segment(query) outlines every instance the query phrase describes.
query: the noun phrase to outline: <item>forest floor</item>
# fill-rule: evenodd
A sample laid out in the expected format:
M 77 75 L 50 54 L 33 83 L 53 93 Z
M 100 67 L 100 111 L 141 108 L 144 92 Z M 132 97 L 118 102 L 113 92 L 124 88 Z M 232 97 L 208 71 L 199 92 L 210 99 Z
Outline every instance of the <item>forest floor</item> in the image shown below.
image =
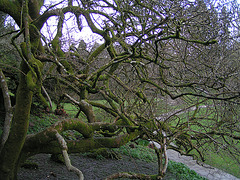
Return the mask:
M 82 155 L 75 154 L 69 156 L 73 165 L 81 170 L 84 175 L 84 180 L 101 180 L 114 173 L 121 172 L 130 172 L 150 174 L 157 174 L 157 162 L 146 162 L 139 160 L 134 159 L 127 156 L 123 156 L 121 160 L 111 159 L 103 159 L 99 160 L 87 157 Z M 18 180 L 76 180 L 78 179 L 77 175 L 67 170 L 64 164 L 57 163 L 49 159 L 51 155 L 41 154 L 33 157 L 31 159 L 32 162 L 36 162 L 38 165 L 38 169 L 29 169 L 21 168 L 18 174 Z M 175 179 L 173 175 L 168 174 L 164 179 Z

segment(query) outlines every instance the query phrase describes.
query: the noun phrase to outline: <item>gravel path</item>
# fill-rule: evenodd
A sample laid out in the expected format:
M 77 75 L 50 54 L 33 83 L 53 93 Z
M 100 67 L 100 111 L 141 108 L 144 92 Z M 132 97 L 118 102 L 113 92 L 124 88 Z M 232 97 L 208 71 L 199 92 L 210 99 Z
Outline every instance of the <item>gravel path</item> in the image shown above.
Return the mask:
M 218 169 L 205 164 L 201 165 L 199 165 L 195 162 L 197 161 L 192 159 L 194 158 L 187 156 L 182 156 L 177 152 L 173 150 L 168 150 L 167 152 L 170 160 L 183 163 L 203 177 L 205 177 L 210 180 L 240 180 L 240 179 L 233 176 Z

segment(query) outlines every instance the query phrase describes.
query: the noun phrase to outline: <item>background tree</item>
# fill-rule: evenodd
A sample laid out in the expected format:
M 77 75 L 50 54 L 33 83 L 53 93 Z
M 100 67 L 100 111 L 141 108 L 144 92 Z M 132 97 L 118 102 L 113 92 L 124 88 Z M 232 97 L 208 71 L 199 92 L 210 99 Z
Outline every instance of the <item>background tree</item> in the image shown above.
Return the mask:
M 231 32 L 231 22 L 236 25 L 238 21 L 226 15 L 228 13 L 236 15 L 237 11 L 232 12 L 222 6 L 221 12 L 210 2 L 199 1 L 193 2 L 185 0 L 179 1 L 143 1 L 139 0 L 129 1 L 122 0 L 110 1 L 106 0 L 86 1 L 62 1 L 56 4 L 47 4 L 43 1 L 27 0 L 4 1 L 0 0 L 0 10 L 10 15 L 20 28 L 12 38 L 12 43 L 21 57 L 18 89 L 16 95 L 16 104 L 9 136 L 0 153 L 0 179 L 16 179 L 18 170 L 21 164 L 29 157 L 39 153 L 63 154 L 68 168 L 74 171 L 82 178 L 82 172 L 72 166 L 67 153 L 84 152 L 104 147 L 109 148 L 115 148 L 137 138 L 144 138 L 153 140 L 160 144 L 160 148 L 155 150 L 158 156 L 159 172 L 155 177 L 162 178 L 166 172 L 168 159 L 166 149 L 175 149 L 182 154 L 193 155 L 204 160 L 204 152 L 208 144 L 213 144 L 218 148 L 226 147 L 235 158 L 239 158 L 239 116 L 236 112 L 239 108 L 239 69 L 237 52 L 234 48 L 239 47 L 238 42 Z M 55 124 L 36 134 L 27 135 L 29 117 L 33 96 L 38 98 L 41 103 L 47 108 L 48 104 L 46 98 L 42 93 L 43 85 L 50 88 L 50 83 L 55 83 L 57 88 L 61 88 L 61 98 L 66 98 L 78 106 L 80 111 L 87 119 L 74 119 L 70 118 Z M 80 34 L 85 26 L 89 27 L 93 33 L 105 40 L 91 49 L 81 40 L 76 47 L 76 41 L 71 37 L 66 45 L 65 27 L 70 13 Z M 180 105 L 176 111 L 163 112 L 171 105 L 162 106 L 161 100 L 166 97 L 171 100 L 179 99 Z M 55 23 L 56 30 L 52 37 L 44 37 L 44 28 L 52 17 L 57 17 Z M 75 141 L 67 141 L 60 134 L 68 130 L 74 130 L 79 132 L 83 138 Z M 105 116 L 100 117 L 95 115 L 94 107 L 101 109 L 108 114 L 111 120 L 106 123 Z M 19 47 L 15 42 L 23 33 L 24 39 Z M 96 97 L 103 99 L 101 102 L 95 101 Z M 220 19 L 223 25 L 219 26 Z M 237 4 L 231 5 L 236 8 Z

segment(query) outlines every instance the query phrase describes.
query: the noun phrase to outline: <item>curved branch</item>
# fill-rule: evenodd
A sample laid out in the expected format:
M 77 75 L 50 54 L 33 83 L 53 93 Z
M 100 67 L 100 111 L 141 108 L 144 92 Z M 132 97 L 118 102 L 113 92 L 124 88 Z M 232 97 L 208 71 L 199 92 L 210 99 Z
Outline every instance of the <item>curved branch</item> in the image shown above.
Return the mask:
M 33 135 L 28 135 L 24 144 L 23 153 L 27 153 L 27 156 L 31 156 L 39 153 L 58 154 L 62 153 L 62 149 L 60 148 L 55 136 L 56 132 L 60 133 L 67 130 L 75 130 L 82 134 L 84 138 L 77 140 L 71 140 L 67 141 L 68 147 L 68 152 L 71 153 L 87 152 L 91 150 L 100 148 L 104 147 L 109 148 L 117 148 L 138 137 L 142 132 L 136 130 L 125 134 L 112 137 L 93 137 L 93 132 L 101 129 L 106 130 L 112 131 L 117 130 L 120 126 L 116 124 L 102 123 L 90 123 L 88 124 L 83 122 L 78 119 L 69 119 L 57 123 L 46 129 L 45 130 Z
M 154 86 L 163 92 L 169 95 L 172 99 L 176 99 L 181 97 L 189 95 L 190 96 L 202 97 L 208 99 L 220 100 L 227 101 L 237 98 L 239 98 L 240 96 L 239 92 L 235 91 L 237 92 L 226 92 L 215 94 L 209 94 L 208 96 L 206 95 L 194 93 L 183 93 L 176 95 L 172 94 L 171 92 L 166 89 L 162 88 L 161 86 L 154 82 L 147 79 L 141 79 L 141 82 L 144 82 L 150 84 Z M 232 95 L 228 97 L 218 97 L 224 95 L 228 95 L 228 94 Z M 180 85 L 176 86 L 179 87 L 179 86 Z
M 84 100 L 82 100 L 79 102 L 74 99 L 69 95 L 66 93 L 63 95 L 65 96 L 75 104 L 77 104 L 80 108 L 80 110 L 84 112 L 84 113 L 87 117 L 89 123 L 92 123 L 96 121 L 95 119 L 95 115 L 91 104 L 90 104 Z

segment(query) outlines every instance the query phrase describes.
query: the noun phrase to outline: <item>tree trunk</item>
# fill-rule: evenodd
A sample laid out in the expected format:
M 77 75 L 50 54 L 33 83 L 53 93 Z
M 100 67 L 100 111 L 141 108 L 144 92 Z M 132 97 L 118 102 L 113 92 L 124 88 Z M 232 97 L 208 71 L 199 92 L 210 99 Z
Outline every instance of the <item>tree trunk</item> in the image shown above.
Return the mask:
M 5 113 L 5 118 L 3 132 L 1 137 L 0 152 L 1 154 L 1 151 L 8 137 L 10 129 L 12 117 L 13 116 L 11 103 L 10 96 L 8 92 L 8 87 L 6 82 L 5 77 L 1 69 L 0 70 L 0 79 L 1 83 L 0 87 L 2 88 L 4 103 L 5 109 L 6 115 Z
M 33 93 L 31 92 L 27 86 L 26 77 L 26 75 L 29 69 L 28 69 L 27 65 L 23 62 L 22 61 L 21 67 L 21 71 L 20 80 L 17 92 L 16 99 L 16 104 L 10 132 L 9 136 L 1 152 L 0 157 L 0 180 L 12 180 L 17 179 L 17 175 L 16 174 L 18 167 L 18 159 L 25 141 L 26 136 L 28 128 L 30 111 L 31 107 Z

